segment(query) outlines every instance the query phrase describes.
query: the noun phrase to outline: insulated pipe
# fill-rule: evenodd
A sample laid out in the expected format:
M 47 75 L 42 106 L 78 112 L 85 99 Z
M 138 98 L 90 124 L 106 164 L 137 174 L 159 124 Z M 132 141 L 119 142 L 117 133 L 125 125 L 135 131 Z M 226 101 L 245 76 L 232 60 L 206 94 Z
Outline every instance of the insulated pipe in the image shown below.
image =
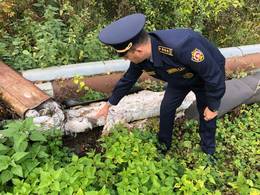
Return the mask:
M 104 61 L 94 62 L 75 64 L 60 66 L 52 67 L 41 69 L 35 69 L 24 71 L 22 73 L 25 78 L 32 81 L 48 81 L 58 79 L 72 78 L 76 75 L 81 75 L 88 76 L 102 74 L 109 74 L 112 72 L 121 72 L 126 70 L 129 66 L 129 61 L 123 60 L 119 59 L 121 60 L 114 60 Z
M 76 94 L 77 85 L 73 83 L 73 79 L 70 78 L 66 79 L 55 80 L 51 82 L 43 83 L 36 84 L 40 89 L 44 91 L 48 94 L 53 97 L 58 101 L 61 102 L 65 99 L 77 97 L 84 94 Z M 231 75 L 231 73 L 240 71 L 242 70 L 249 71 L 253 69 L 260 69 L 260 53 L 258 54 L 250 54 L 245 56 L 239 57 L 235 57 L 227 58 L 225 67 L 227 75 Z M 121 77 L 123 73 L 114 73 L 106 75 L 97 75 L 90 77 L 83 78 L 86 85 L 95 90 L 98 91 L 109 94 L 111 93 L 117 82 Z M 148 78 L 155 79 L 144 72 L 139 80 L 141 81 Z
M 127 70 L 129 66 L 129 61 L 121 60 L 111 60 L 109 61 L 105 61 L 85 63 L 61 66 L 57 67 L 53 67 L 42 69 L 37 69 L 29 70 L 22 72 L 23 76 L 27 79 L 33 81 L 48 81 L 57 79 L 62 78 L 70 78 L 76 75 L 84 75 L 86 76 L 100 74 L 106 74 L 108 73 Z M 237 46 L 239 47 L 222 48 L 220 49 L 221 53 L 227 58 L 247 55 L 250 54 L 260 53 L 260 44 L 254 44 L 256 45 Z
M 24 117 L 25 112 L 30 109 L 32 109 L 38 106 L 44 102 L 50 99 L 50 97 L 43 92 L 38 88 L 31 82 L 25 79 L 18 73 L 14 70 L 2 62 L 0 61 L 0 99 L 4 102 L 9 105 L 10 108 L 16 112 L 19 116 Z
M 129 63 L 127 61 L 121 60 L 117 60 L 115 61 L 111 61 L 101 62 L 92 62 L 91 64 L 95 66 L 80 66 L 80 72 L 84 74 L 85 69 L 89 71 L 85 74 L 95 74 L 103 72 L 108 72 L 106 73 L 116 70 L 122 70 L 124 66 L 125 68 L 125 63 Z M 259 49 L 260 44 L 257 45 L 243 46 L 235 48 L 227 48 L 221 49 L 223 54 L 227 57 L 227 56 L 242 55 L 250 53 L 255 53 L 260 51 Z M 29 105 L 26 99 L 22 99 L 25 98 L 21 96 L 21 100 L 17 99 L 12 100 L 12 102 L 16 101 L 17 102 L 15 106 L 19 106 L 16 109 L 20 115 L 24 115 L 23 114 L 26 110 L 26 109 L 34 107 L 35 105 Z M 67 65 L 65 69 L 63 69 L 67 71 L 61 71 L 61 69 L 59 68 L 54 67 L 46 69 L 48 72 L 49 70 L 48 75 L 52 75 L 51 73 L 65 72 L 66 74 L 75 73 L 75 71 L 73 72 L 75 66 L 71 65 Z M 6 80 L 7 79 L 1 79 L 1 81 L 5 82 L 0 85 L 3 87 L 9 86 L 15 87 L 20 86 L 21 83 L 17 82 L 15 84 L 11 85 L 7 83 L 6 85 Z M 42 71 L 37 73 L 37 71 L 33 70 L 32 71 L 33 74 L 36 75 L 37 79 L 45 77 L 42 75 Z M 5 98 L 9 99 L 15 97 L 15 96 L 6 97 L 10 94 L 8 91 L 5 91 Z M 5 73 L 6 66 L 2 66 L 4 67 L 1 67 L 1 71 L 3 71 L 3 75 L 7 73 Z M 15 79 L 12 80 L 10 76 L 11 75 L 5 77 L 10 80 L 7 82 L 15 81 Z M 253 59 L 258 59 L 259 62 L 259 56 L 255 56 L 257 57 L 253 57 Z M 49 98 L 46 95 L 44 100 Z M 52 85 L 47 86 L 47 87 L 52 88 Z M 53 93 L 53 89 L 48 90 Z M 17 90 L 18 95 L 21 91 Z M 249 60 L 250 65 L 252 61 L 253 60 Z M 104 82 L 101 82 L 102 85 L 104 85 Z M 38 101 L 33 103 L 38 104 Z M 13 71 L 6 71 L 10 73 Z M 15 78 L 19 81 L 18 77 Z M 256 64 L 255 66 L 260 66 Z M 18 75 L 13 73 L 12 73 L 14 75 Z M 256 54 L 254 55 L 258 55 L 260 54 Z M 236 61 L 233 63 L 237 63 Z M 4 89 L 2 90 L 6 90 L 8 89 Z M 242 58 L 245 57 L 244 55 Z M 233 67 L 237 68 L 236 66 Z M 120 64 L 117 63 L 120 62 Z M 22 105 L 25 104 L 27 105 Z M 30 103 L 31 104 L 31 100 Z
M 256 73 L 240 79 L 233 79 L 226 81 L 226 91 L 222 99 L 221 100 L 221 104 L 219 109 L 218 116 L 220 117 L 229 112 L 236 107 L 242 104 L 248 104 L 260 102 L 260 72 Z M 199 118 L 199 114 L 196 107 L 196 102 L 194 102 L 186 111 L 185 109 L 185 114 L 188 119 L 194 118 L 197 119 Z
M 238 57 L 234 57 L 228 58 L 226 59 L 225 68 L 227 75 L 228 75 L 234 72 L 245 71 L 250 71 L 256 69 L 260 69 L 260 53 L 255 53 L 257 54 L 249 54 L 244 56 Z
M 110 96 L 118 80 L 122 77 L 123 73 L 113 73 L 109 75 L 98 75 L 91 77 L 87 77 L 83 79 L 86 85 L 90 88 L 96 91 L 98 91 L 104 93 Z M 52 91 L 54 96 L 53 96 L 55 100 L 59 102 L 63 102 L 66 99 L 75 98 L 84 95 L 85 91 L 80 91 L 82 92 L 77 93 L 78 86 L 73 82 L 73 79 L 68 79 L 64 80 L 60 80 L 52 81 L 52 90 L 48 90 L 51 92 Z M 148 75 L 149 74 L 143 73 L 138 81 L 142 81 L 149 78 L 151 79 L 153 78 Z

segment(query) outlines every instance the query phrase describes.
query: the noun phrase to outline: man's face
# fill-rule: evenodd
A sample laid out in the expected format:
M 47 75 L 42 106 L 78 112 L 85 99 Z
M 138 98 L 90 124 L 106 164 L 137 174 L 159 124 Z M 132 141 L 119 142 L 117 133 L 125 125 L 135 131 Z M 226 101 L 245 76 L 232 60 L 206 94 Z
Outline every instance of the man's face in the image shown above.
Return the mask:
M 144 49 L 138 47 L 138 48 L 133 49 L 127 52 L 125 56 L 124 54 L 123 58 L 126 60 L 129 60 L 135 64 L 136 64 L 140 63 L 146 59 L 147 59 L 147 54 L 146 56 L 145 50 L 142 50 Z

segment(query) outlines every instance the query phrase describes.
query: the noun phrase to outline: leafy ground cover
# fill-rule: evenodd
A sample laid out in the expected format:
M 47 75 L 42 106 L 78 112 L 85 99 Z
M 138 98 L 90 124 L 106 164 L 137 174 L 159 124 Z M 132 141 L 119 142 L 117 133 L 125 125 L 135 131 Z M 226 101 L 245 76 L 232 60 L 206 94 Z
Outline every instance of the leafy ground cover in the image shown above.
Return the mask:
M 115 126 L 112 135 L 99 139 L 100 151 L 91 150 L 84 156 L 80 158 L 63 146 L 61 133 L 57 131 L 41 132 L 33 125 L 31 118 L 24 121 L 14 121 L 5 126 L 1 132 L 0 145 L 0 190 L 2 194 L 102 194 L 220 194 L 260 194 L 259 156 L 260 136 L 260 104 L 254 104 L 250 106 L 243 106 L 235 113 L 227 114 L 218 121 L 217 146 L 218 144 L 216 155 L 219 161 L 215 167 L 207 166 L 206 157 L 200 150 L 199 146 L 198 125 L 196 121 L 186 121 L 177 124 L 171 151 L 165 156 L 157 153 L 155 133 L 158 129 L 158 119 L 151 119 L 143 129 L 132 129 L 131 131 L 122 125 Z

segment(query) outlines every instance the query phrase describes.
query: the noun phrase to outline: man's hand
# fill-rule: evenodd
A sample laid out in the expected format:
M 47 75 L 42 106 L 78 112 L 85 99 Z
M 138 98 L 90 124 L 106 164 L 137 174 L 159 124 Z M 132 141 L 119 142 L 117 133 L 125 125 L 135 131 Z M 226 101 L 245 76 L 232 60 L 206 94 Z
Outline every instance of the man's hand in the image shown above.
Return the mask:
M 204 111 L 204 120 L 207 121 L 212 120 L 214 118 L 218 115 L 218 113 L 216 110 L 215 112 L 211 111 L 207 106 Z
M 111 105 L 110 103 L 109 105 L 108 101 L 98 112 L 95 117 L 97 118 L 102 117 L 103 117 L 107 118 L 108 112 Z

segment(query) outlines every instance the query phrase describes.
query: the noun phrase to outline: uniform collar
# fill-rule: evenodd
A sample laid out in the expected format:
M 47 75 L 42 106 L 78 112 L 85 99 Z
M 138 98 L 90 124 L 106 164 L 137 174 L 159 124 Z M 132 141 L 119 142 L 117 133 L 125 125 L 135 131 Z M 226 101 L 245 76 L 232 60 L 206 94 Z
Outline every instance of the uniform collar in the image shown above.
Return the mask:
M 155 67 L 162 67 L 163 65 L 162 60 L 162 56 L 159 52 L 158 50 L 159 42 L 154 36 L 150 35 L 152 47 L 152 60 Z

